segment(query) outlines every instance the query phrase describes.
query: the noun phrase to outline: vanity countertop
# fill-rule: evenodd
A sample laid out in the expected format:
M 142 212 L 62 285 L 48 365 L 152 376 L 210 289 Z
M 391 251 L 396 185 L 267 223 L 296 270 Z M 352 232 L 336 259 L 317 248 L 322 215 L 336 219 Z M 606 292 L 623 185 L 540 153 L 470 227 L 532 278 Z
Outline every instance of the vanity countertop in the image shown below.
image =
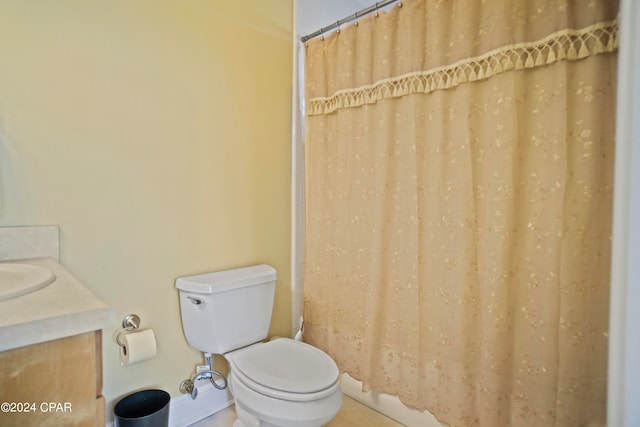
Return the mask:
M 115 324 L 115 312 L 97 297 L 62 266 L 52 258 L 29 259 L 8 261 L 12 263 L 35 265 L 47 268 L 55 273 L 56 277 L 54 282 L 44 288 L 31 293 L 0 302 L 0 351 L 8 350 L 102 329 Z

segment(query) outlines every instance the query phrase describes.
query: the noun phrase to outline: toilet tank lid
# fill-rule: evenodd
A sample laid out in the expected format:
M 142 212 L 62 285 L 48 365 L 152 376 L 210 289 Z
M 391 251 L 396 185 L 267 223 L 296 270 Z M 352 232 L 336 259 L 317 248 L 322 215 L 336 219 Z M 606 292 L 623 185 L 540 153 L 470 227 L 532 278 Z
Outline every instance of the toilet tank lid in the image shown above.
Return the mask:
M 177 278 L 176 283 L 176 288 L 183 291 L 205 294 L 228 291 L 229 290 L 274 281 L 277 279 L 276 269 L 266 264 L 258 265 L 189 276 Z

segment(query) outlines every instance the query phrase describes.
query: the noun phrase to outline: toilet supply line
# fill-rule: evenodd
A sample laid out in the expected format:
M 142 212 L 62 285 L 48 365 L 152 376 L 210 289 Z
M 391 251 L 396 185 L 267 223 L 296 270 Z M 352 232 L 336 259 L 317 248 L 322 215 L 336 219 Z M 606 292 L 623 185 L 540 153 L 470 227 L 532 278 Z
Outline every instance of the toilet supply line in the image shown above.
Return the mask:
M 227 388 L 227 378 L 221 373 L 212 369 L 211 365 L 212 363 L 212 354 L 206 352 L 204 353 L 206 364 L 204 365 L 198 365 L 196 368 L 196 374 L 193 378 L 184 380 L 180 383 L 179 390 L 184 394 L 190 394 L 191 398 L 195 400 L 198 394 L 198 390 L 195 383 L 199 380 L 209 379 L 212 385 L 219 390 L 223 390 Z M 220 385 L 214 378 L 215 375 L 222 379 L 222 383 Z

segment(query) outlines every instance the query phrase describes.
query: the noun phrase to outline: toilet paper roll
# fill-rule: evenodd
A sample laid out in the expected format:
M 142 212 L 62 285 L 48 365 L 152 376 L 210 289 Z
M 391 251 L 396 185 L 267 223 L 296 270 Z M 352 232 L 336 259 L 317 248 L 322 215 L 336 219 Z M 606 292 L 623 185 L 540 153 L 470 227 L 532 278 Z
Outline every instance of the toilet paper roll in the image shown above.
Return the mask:
M 157 350 L 155 335 L 153 329 L 147 329 L 142 331 L 127 333 L 121 337 L 121 342 L 125 345 L 120 347 L 120 362 L 122 366 L 131 364 L 147 360 L 156 356 Z

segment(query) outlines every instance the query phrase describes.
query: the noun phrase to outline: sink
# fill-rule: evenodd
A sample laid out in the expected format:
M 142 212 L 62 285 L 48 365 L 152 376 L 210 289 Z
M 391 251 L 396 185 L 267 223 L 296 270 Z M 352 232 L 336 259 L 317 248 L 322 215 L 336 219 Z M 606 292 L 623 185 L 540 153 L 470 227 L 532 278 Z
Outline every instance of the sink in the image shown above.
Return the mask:
M 6 263 L 0 263 L 0 301 L 3 301 L 24 295 L 43 288 L 55 281 L 56 277 L 54 273 L 48 269 L 43 267 L 28 264 Z

